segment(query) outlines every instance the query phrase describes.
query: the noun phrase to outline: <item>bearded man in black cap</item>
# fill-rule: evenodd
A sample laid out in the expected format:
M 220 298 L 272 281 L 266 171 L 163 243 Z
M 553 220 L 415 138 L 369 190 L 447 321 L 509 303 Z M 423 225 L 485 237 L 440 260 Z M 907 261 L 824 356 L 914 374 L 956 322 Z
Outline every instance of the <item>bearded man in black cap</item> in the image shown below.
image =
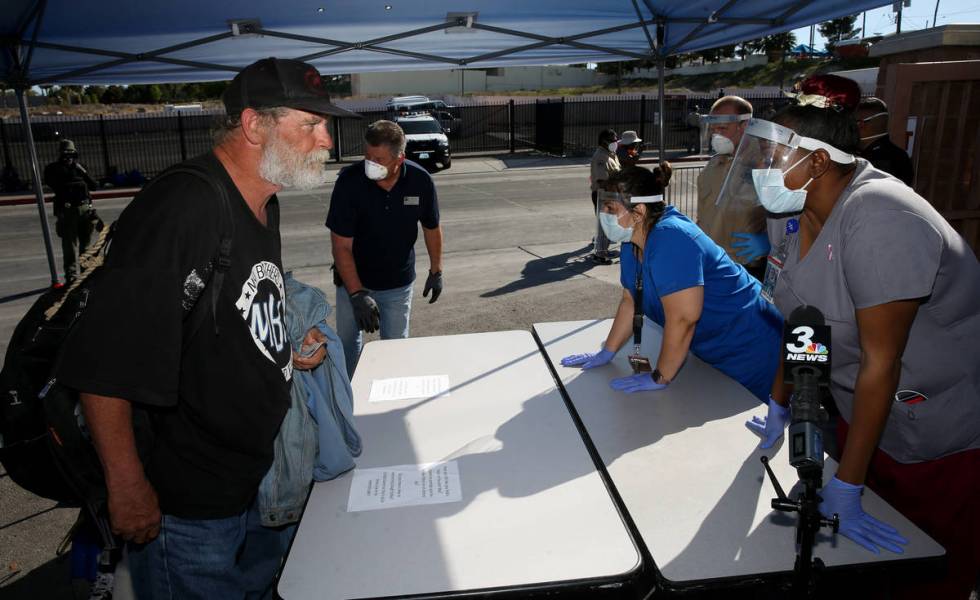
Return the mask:
M 277 192 L 284 188 L 311 189 L 327 182 L 325 164 L 333 144 L 329 132 L 329 118 L 356 115 L 332 105 L 316 68 L 300 61 L 268 58 L 246 67 L 234 79 L 222 97 L 228 114 L 217 129 L 214 150 L 189 161 L 227 192 L 230 216 L 212 184 L 191 172 L 162 175 L 128 205 L 120 218 L 102 275 L 92 291 L 90 303 L 67 344 L 58 382 L 80 391 L 85 420 L 103 465 L 108 491 L 108 510 L 113 531 L 129 542 L 130 569 L 137 598 L 242 598 L 268 595 L 282 552 L 256 542 L 262 527 L 254 502 L 259 484 L 273 461 L 273 443 L 290 402 L 289 388 L 293 369 L 310 369 L 324 360 L 324 349 L 305 359 L 292 352 L 285 330 L 284 289 Z M 151 414 L 152 444 L 137 451 L 133 412 Z M 230 252 L 218 250 L 229 217 L 233 224 Z M 304 343 L 323 341 L 322 333 L 313 327 Z M 215 273 L 222 273 L 222 286 L 213 286 Z
M 97 184 L 78 160 L 78 154 L 74 141 L 62 138 L 59 145 L 59 159 L 47 165 L 44 171 L 44 183 L 54 191 L 54 215 L 56 219 L 56 232 L 62 241 L 64 272 L 67 282 L 73 280 L 78 274 L 78 257 L 88 248 L 93 230 L 93 217 L 90 192 L 97 188 Z

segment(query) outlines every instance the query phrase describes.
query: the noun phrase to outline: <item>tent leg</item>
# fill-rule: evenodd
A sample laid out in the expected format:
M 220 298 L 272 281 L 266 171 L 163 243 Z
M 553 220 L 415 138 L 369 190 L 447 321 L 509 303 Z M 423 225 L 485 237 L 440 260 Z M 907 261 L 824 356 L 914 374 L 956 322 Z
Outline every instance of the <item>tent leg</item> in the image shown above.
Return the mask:
M 56 268 L 52 244 L 44 201 L 44 193 L 36 147 L 33 138 L 24 88 L 16 88 L 16 93 L 19 105 L 24 138 L 27 141 L 31 164 L 31 172 L 35 194 L 50 273 L 52 286 L 57 285 L 59 281 Z
M 657 66 L 658 74 L 658 126 L 659 130 L 658 151 L 659 152 L 658 161 L 662 161 L 666 159 L 665 144 L 665 85 L 664 80 L 665 60 L 662 56 L 658 58 Z

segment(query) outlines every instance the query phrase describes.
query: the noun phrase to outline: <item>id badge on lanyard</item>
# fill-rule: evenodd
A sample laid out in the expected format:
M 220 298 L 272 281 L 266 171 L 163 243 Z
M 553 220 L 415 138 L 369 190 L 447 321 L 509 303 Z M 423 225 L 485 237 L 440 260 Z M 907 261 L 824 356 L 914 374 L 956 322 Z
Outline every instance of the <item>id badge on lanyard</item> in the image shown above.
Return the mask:
M 784 262 L 774 255 L 770 254 L 767 260 L 767 264 L 764 278 L 762 284 L 761 297 L 768 302 L 774 303 L 774 291 L 783 267 Z
M 789 236 L 797 233 L 799 229 L 799 221 L 794 218 L 788 220 L 786 224 L 785 235 L 780 244 L 776 252 L 768 256 L 766 269 L 762 284 L 761 297 L 770 303 L 774 303 L 774 292 L 785 263 L 788 254 Z
M 629 357 L 629 361 L 635 375 L 636 374 L 653 371 L 652 364 L 648 358 L 640 354 L 643 322 L 642 303 L 642 277 L 641 264 L 638 263 L 635 289 L 634 304 L 633 329 L 634 337 L 634 348 L 633 352 Z

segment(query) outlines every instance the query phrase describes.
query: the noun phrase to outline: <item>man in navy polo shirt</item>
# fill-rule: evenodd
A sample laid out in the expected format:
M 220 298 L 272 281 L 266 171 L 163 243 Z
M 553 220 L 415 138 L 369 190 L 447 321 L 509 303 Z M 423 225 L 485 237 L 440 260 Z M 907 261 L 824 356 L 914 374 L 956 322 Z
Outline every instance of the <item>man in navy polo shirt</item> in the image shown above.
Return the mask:
M 334 282 L 337 287 L 337 330 L 344 346 L 348 373 L 353 374 L 362 346 L 362 330 L 371 333 L 380 328 L 382 339 L 408 338 L 413 282 L 415 278 L 415 246 L 420 222 L 430 262 L 430 269 L 423 291 L 423 297 L 432 292 L 430 304 L 437 300 L 442 290 L 442 239 L 436 190 L 431 177 L 422 167 L 405 159 L 405 134 L 397 124 L 386 120 L 380 120 L 370 125 L 365 135 L 365 160 L 343 169 L 338 176 L 332 195 L 326 223 L 331 232 L 331 241 L 334 260 Z

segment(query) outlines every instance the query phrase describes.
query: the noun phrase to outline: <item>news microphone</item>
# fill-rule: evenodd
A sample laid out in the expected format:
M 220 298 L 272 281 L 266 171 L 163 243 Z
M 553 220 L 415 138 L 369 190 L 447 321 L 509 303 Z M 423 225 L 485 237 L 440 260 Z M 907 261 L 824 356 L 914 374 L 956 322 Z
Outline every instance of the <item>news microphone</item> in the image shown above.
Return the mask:
M 796 546 L 797 550 L 792 587 L 793 598 L 816 598 L 817 578 L 823 567 L 821 559 L 812 557 L 817 533 L 821 527 L 830 527 L 836 534 L 839 526 L 838 515 L 825 519 L 819 511 L 821 498 L 818 492 L 822 486 L 824 458 L 821 425 L 827 421 L 827 414 L 821 405 L 821 387 L 829 385 L 831 360 L 830 347 L 830 329 L 825 323 L 822 313 L 814 307 L 805 305 L 796 308 L 785 322 L 783 334 L 782 361 L 785 383 L 793 385 L 793 391 L 790 398 L 792 418 L 788 433 L 790 464 L 796 468 L 802 488 L 797 497 L 792 499 L 786 495 L 764 456 L 760 458 L 778 496 L 771 501 L 772 508 L 781 511 L 799 513 L 796 531 Z
M 819 481 L 822 477 L 824 455 L 821 425 L 827 421 L 827 414 L 821 404 L 821 386 L 830 385 L 831 347 L 830 327 L 826 326 L 823 314 L 816 307 L 804 305 L 793 310 L 784 327 L 784 349 L 783 358 L 784 382 L 794 386 L 790 399 L 792 419 L 788 434 L 791 465 L 797 469 L 801 479 L 813 478 Z

